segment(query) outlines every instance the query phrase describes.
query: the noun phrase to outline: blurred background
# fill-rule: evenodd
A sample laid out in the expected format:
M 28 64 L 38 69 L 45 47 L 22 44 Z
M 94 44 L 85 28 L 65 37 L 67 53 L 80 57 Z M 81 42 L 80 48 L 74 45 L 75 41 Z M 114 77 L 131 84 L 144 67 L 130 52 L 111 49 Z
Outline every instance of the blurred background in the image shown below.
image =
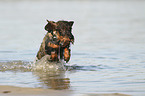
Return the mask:
M 45 36 L 46 32 L 43 27 L 47 24 L 46 19 L 55 21 L 62 20 L 74 21 L 73 29 L 72 30 L 75 37 L 75 42 L 72 46 L 72 54 L 71 59 L 69 63 L 71 65 L 76 64 L 79 66 L 84 66 L 86 71 L 78 71 L 75 73 L 70 73 L 68 77 L 70 78 L 72 88 L 81 92 L 85 91 L 86 92 L 132 92 L 140 94 L 145 92 L 145 71 L 144 73 L 145 65 L 145 10 L 145 0 L 0 0 L 0 61 L 19 60 L 33 61 L 41 43 L 44 36 Z
M 43 27 L 47 24 L 46 19 L 55 21 L 62 20 L 74 21 L 73 29 L 73 33 L 75 36 L 75 45 L 73 50 L 74 52 L 79 51 L 77 52 L 84 51 L 98 51 L 104 47 L 108 49 L 113 46 L 116 47 L 121 47 L 125 48 L 128 47 L 121 44 L 124 43 L 128 43 L 132 44 L 133 43 L 137 44 L 144 43 L 145 41 L 144 37 L 145 33 L 144 24 L 145 26 L 145 13 L 144 9 L 145 1 L 143 0 L 85 0 L 30 0 L 1 0 L 0 3 L 0 42 L 1 47 L 0 48 L 1 55 L 0 56 L 0 60 L 11 58 L 17 59 L 17 55 L 13 56 L 15 54 L 19 54 L 20 58 L 19 59 L 27 59 L 31 60 L 37 52 L 44 36 L 46 32 Z M 133 48 L 131 45 L 127 48 Z M 13 53 L 12 57 L 8 57 Z M 111 45 L 115 43 L 118 45 Z M 134 46 L 138 48 L 140 46 Z

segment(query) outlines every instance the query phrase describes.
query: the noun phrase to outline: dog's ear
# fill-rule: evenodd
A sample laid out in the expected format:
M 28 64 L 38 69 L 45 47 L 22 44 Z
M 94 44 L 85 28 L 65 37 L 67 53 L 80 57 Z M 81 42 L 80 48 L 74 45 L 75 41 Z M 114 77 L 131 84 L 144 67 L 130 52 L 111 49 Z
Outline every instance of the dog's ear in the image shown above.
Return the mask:
M 53 21 L 51 21 L 47 20 L 48 24 L 45 26 L 45 30 L 49 32 L 53 31 L 56 27 L 56 23 Z
M 71 27 L 74 23 L 74 21 L 69 21 L 71 22 L 68 22 Z

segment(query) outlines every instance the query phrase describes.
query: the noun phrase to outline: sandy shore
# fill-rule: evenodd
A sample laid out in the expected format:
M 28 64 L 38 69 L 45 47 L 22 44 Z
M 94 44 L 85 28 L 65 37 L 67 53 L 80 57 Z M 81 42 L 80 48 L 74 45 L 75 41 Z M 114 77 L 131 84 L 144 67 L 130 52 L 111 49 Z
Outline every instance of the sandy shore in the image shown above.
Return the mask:
M 71 96 L 69 95 L 73 93 L 72 92 L 67 90 L 55 90 L 47 89 L 33 88 L 25 88 L 10 86 L 0 86 L 0 96 Z
M 72 92 L 74 91 L 64 90 L 54 90 L 48 89 L 32 88 L 24 88 L 20 87 L 8 86 L 0 86 L 0 96 L 131 96 L 131 95 L 116 93 L 111 93 L 107 94 L 109 93 L 94 94 L 78 94 Z

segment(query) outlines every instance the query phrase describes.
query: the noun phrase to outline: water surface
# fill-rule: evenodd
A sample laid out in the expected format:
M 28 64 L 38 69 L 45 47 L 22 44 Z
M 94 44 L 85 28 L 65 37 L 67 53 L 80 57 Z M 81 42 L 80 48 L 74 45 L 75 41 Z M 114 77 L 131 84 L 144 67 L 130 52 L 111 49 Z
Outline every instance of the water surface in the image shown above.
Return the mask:
M 137 96 L 141 96 L 145 95 L 145 38 L 145 27 L 144 29 L 145 21 L 145 0 L 111 0 L 73 1 L 49 1 L 41 0 L 43 1 L 35 0 L 27 1 L 21 0 L 7 1 L 1 0 L 0 3 L 0 46 L 0 85 L 10 85 L 23 87 L 44 88 L 50 88 L 60 90 L 72 90 L 76 93 L 80 94 L 95 93 L 124 93 L 133 95 Z M 75 36 L 75 44 L 71 46 L 72 50 L 72 54 L 70 62 L 66 66 L 67 71 L 52 72 L 36 71 L 32 71 L 32 65 L 41 42 L 46 32 L 44 29 L 46 23 L 46 19 L 51 20 L 74 20 L 73 33 Z

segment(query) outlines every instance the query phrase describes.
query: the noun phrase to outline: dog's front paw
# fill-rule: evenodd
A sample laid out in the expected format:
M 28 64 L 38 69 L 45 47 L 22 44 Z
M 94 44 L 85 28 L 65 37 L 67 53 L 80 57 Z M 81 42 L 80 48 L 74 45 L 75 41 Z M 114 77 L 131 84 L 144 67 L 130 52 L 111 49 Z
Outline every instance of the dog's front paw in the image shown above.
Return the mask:
M 66 61 L 66 64 L 70 59 L 70 49 L 66 48 L 64 50 L 64 61 Z

